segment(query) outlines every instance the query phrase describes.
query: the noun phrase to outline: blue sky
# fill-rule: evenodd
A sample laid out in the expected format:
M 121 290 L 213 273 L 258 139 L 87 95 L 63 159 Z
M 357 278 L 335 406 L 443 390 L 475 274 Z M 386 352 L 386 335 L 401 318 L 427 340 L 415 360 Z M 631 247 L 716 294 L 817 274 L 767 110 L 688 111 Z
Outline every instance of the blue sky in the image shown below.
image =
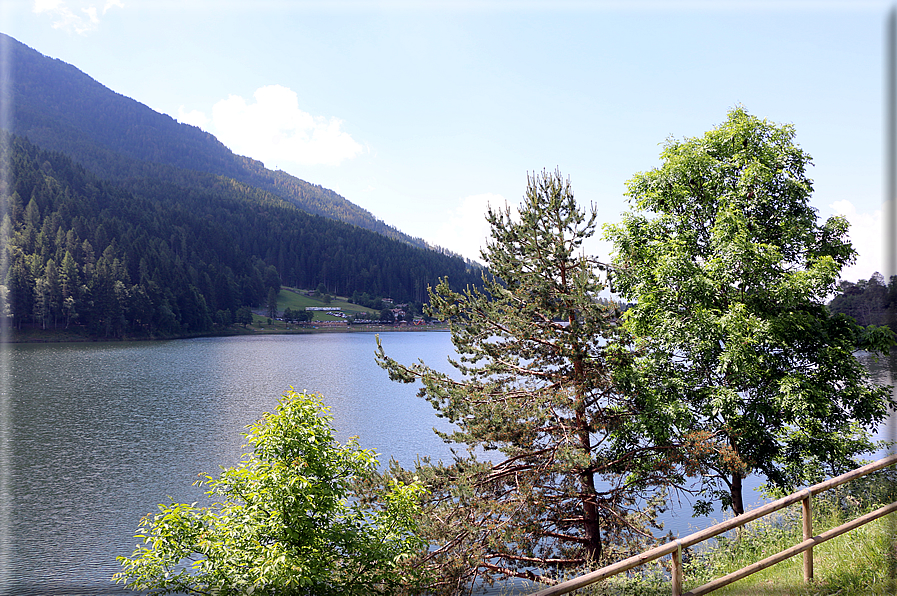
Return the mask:
M 152 108 L 210 131 L 235 151 L 334 190 L 405 232 L 474 258 L 488 231 L 482 217 L 486 203 L 516 205 L 525 190 L 527 172 L 558 168 L 571 178 L 576 197 L 583 205 L 596 204 L 601 222 L 615 222 L 626 208 L 625 183 L 634 173 L 656 167 L 664 139 L 697 136 L 723 121 L 728 110 L 739 103 L 756 116 L 796 125 L 798 143 L 814 157 L 815 205 L 823 218 L 837 212 L 849 216 L 860 261 L 842 274 L 847 279 L 865 278 L 882 267 L 884 32 L 888 2 L 637 2 L 564 1 L 358 2 L 139 0 L 14 0 L 0 3 L 0 30 L 45 54 L 71 63 L 101 83 Z M 606 257 L 609 246 L 597 240 L 587 247 L 591 253 Z

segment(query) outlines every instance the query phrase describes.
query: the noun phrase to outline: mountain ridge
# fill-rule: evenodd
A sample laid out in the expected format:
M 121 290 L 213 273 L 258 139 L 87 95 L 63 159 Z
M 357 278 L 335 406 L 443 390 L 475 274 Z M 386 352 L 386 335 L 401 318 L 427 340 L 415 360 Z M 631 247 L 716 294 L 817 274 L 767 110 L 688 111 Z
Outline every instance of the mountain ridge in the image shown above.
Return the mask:
M 269 170 L 259 161 L 235 154 L 213 135 L 195 126 L 184 123 L 106 87 L 75 66 L 44 54 L 0 32 L 0 42 L 4 47 L 10 65 L 9 79 L 3 87 L 0 101 L 11 107 L 10 120 L 4 127 L 17 135 L 24 136 L 40 147 L 68 155 L 101 178 L 120 181 L 145 175 L 146 163 L 159 164 L 225 176 L 275 194 L 306 212 L 345 222 L 415 246 L 454 256 L 459 256 L 399 230 L 375 217 L 368 211 L 331 190 L 279 170 Z
M 247 309 L 274 304 L 282 285 L 310 289 L 323 287 L 328 293 L 374 303 L 383 297 L 413 304 L 419 312 L 429 287 L 448 277 L 455 289 L 480 283 L 482 267 L 462 258 L 418 245 L 376 219 L 388 234 L 369 229 L 350 220 L 369 214 L 327 189 L 263 167 L 259 162 L 236 155 L 210 135 L 105 88 L 72 65 L 46 57 L 6 36 L 0 38 L 10 68 L 0 69 L 8 78 L 0 83 L 0 115 L 5 116 L 0 133 L 0 293 L 0 328 L 18 331 L 73 329 L 91 338 L 154 338 L 223 332 L 245 317 Z

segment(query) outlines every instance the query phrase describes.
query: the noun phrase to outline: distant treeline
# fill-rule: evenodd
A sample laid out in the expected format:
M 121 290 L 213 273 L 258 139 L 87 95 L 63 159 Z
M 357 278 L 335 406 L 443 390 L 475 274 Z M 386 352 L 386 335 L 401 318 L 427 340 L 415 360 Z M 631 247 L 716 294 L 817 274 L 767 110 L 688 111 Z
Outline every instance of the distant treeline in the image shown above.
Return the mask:
M 210 330 L 216 323 L 232 320 L 241 307 L 262 305 L 272 287 L 279 291 L 281 284 L 311 289 L 322 283 L 331 294 L 387 296 L 402 302 L 425 300 L 427 287 L 444 275 L 459 286 L 478 283 L 480 274 L 462 260 L 416 247 L 349 224 L 305 213 L 276 195 L 225 177 L 162 165 L 147 165 L 143 176 L 119 183 L 102 180 L 61 153 L 44 151 L 26 139 L 3 133 L 0 160 L 8 160 L 10 171 L 0 190 L 4 216 L 0 225 L 0 291 L 5 292 L 6 316 L 14 327 L 33 326 L 47 328 L 83 325 L 90 334 L 102 337 L 166 335 Z
M 853 318 L 862 326 L 871 325 L 888 325 L 897 333 L 897 275 L 891 276 L 887 285 L 883 276 L 876 271 L 868 280 L 862 279 L 854 283 L 846 281 L 841 282 L 842 293 L 834 298 L 828 305 L 831 312 L 845 314 Z

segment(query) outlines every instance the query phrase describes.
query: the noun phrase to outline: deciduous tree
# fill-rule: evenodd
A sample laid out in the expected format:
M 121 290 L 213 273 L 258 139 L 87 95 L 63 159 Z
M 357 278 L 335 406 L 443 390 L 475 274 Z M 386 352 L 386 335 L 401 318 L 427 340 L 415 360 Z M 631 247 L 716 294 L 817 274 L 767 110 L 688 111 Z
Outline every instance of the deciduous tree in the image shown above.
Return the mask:
M 639 361 L 645 387 L 688 410 L 687 424 L 720 449 L 709 449 L 703 463 L 705 493 L 740 515 L 743 511 L 742 480 L 750 473 L 761 474 L 771 486 L 787 489 L 857 466 L 858 456 L 873 449 L 868 434 L 895 405 L 888 389 L 875 386 L 853 354 L 856 349 L 886 352 L 894 337 L 886 328 L 860 327 L 843 315 L 830 315 L 823 301 L 836 291 L 839 273 L 856 255 L 847 239 L 848 223 L 838 216 L 821 223 L 809 202 L 813 184 L 806 171 L 812 158 L 794 142 L 795 127 L 756 118 L 740 107 L 731 110 L 726 121 L 701 137 L 666 142 L 658 168 L 636 175 L 627 183 L 631 209 L 618 224 L 605 227 L 614 248 L 614 281 L 616 292 L 635 305 L 625 313 L 625 325 L 647 352 Z
M 331 419 L 319 396 L 289 392 L 279 402 L 278 410 L 250 426 L 246 441 L 253 449 L 237 466 L 225 469 L 218 478 L 206 476 L 209 496 L 217 502 L 207 507 L 175 503 L 159 506 L 159 513 L 147 515 L 141 522 L 138 537 L 142 539 L 131 557 L 118 557 L 123 569 L 114 579 L 133 589 L 158 594 L 282 595 L 288 594 L 369 596 L 414 588 L 428 582 L 406 564 L 406 559 L 421 549 L 414 520 L 422 485 L 394 482 L 376 495 L 366 494 L 367 504 L 362 505 L 355 487 L 359 479 L 373 474 L 378 463 L 372 451 L 360 449 L 354 439 L 341 446 L 333 439 Z

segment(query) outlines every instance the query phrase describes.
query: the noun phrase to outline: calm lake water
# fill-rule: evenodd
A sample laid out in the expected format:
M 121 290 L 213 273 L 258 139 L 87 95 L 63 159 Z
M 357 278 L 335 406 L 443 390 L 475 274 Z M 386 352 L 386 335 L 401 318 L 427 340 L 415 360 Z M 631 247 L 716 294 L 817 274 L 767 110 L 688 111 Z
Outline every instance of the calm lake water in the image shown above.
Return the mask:
M 135 544 L 134 532 L 139 518 L 170 498 L 181 503 L 203 500 L 202 489 L 191 485 L 200 473 L 215 473 L 220 465 L 232 465 L 241 457 L 244 426 L 274 408 L 279 396 L 290 387 L 320 393 L 331 410 L 338 440 L 357 435 L 362 447 L 377 449 L 383 463 L 392 457 L 409 467 L 419 453 L 449 459 L 450 449 L 431 430 L 448 428 L 427 402 L 416 397 L 416 387 L 391 382 L 374 361 L 375 337 L 371 332 L 180 340 L 167 342 L 7 345 L 0 356 L 0 594 L 130 594 L 108 580 L 119 569 L 116 556 L 131 554 Z M 382 333 L 386 353 L 407 364 L 418 359 L 448 372 L 447 357 L 453 351 L 448 332 Z M 682 535 L 711 524 L 714 520 L 693 518 L 687 502 L 664 518 L 666 529 Z M 888 362 L 868 363 L 878 382 L 889 383 Z M 759 501 L 758 494 L 745 490 L 748 508 Z

